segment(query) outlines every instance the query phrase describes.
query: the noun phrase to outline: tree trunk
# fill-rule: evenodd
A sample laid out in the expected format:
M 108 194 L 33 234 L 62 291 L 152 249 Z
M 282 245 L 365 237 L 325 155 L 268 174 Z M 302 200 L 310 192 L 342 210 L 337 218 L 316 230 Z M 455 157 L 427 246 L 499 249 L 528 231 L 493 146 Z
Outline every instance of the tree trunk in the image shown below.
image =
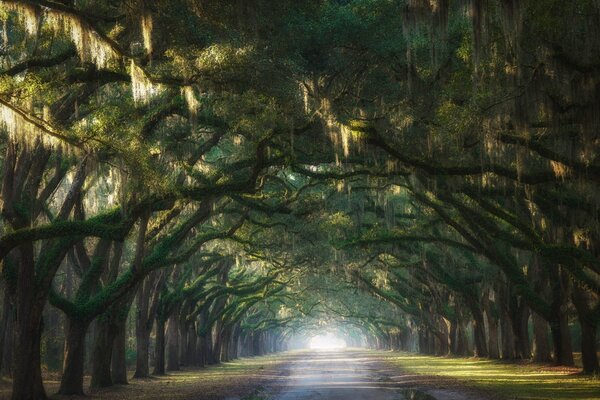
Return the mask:
M 111 373 L 112 349 L 114 338 L 114 332 L 108 317 L 105 321 L 99 321 L 96 337 L 95 336 L 92 358 L 92 365 L 91 388 L 99 388 L 111 386 L 113 385 Z
M 17 306 L 17 329 L 15 341 L 13 380 L 11 400 L 43 400 L 47 399 L 41 376 L 40 351 L 40 341 L 42 330 L 42 323 L 41 316 L 43 307 L 37 305 L 31 307 L 28 311 L 18 309 L 24 304 L 19 302 Z
M 207 349 L 206 338 L 205 336 L 198 336 L 197 341 L 198 341 L 197 346 L 198 351 L 197 352 L 197 360 L 199 367 L 203 367 L 207 365 L 206 356 Z
M 550 323 L 551 332 L 552 334 L 554 354 L 554 360 L 556 365 L 573 366 L 574 364 L 570 334 L 567 317 L 564 312 L 563 314 L 558 316 L 557 320 Z
M 531 359 L 531 349 L 528 329 L 529 309 L 521 299 L 521 303 L 518 307 L 513 323 L 513 327 L 515 335 L 515 340 L 516 342 L 515 347 L 518 353 L 519 358 L 526 359 Z
M 498 320 L 492 316 L 488 315 L 488 342 L 489 358 L 494 359 L 500 359 L 499 342 L 499 333 Z
M 551 304 L 553 320 L 549 321 L 552 334 L 553 342 L 555 364 L 569 366 L 573 366 L 574 362 L 572 350 L 571 337 L 568 322 L 568 294 L 570 289 L 569 278 L 561 269 L 559 265 L 553 265 L 551 269 L 552 295 L 552 302 Z
M 515 358 L 514 337 L 512 326 L 512 322 L 506 312 L 503 312 L 501 318 L 500 324 L 501 328 L 501 339 L 502 345 L 501 358 L 505 360 L 511 360 Z
M 547 363 L 552 361 L 552 359 L 548 337 L 548 327 L 547 323 L 544 319 L 534 312 L 532 313 L 533 331 L 534 338 L 533 345 L 533 361 L 540 363 Z
M 46 296 L 38 292 L 35 286 L 35 276 L 34 251 L 32 242 L 19 247 L 20 261 L 17 282 L 16 305 L 16 330 L 14 358 L 14 364 L 12 400 L 39 400 L 47 398 L 42 380 L 41 369 L 40 349 L 43 326 L 42 315 L 46 300 Z
M 134 374 L 134 378 L 147 378 L 150 376 L 149 365 L 149 355 L 150 337 L 150 333 L 145 329 L 139 329 L 136 325 L 136 369 Z
M 85 354 L 85 335 L 90 322 L 76 320 L 72 318 L 68 319 L 67 327 L 63 373 L 60 386 L 58 393 L 62 395 L 84 395 L 83 384 L 83 378 Z
M 186 339 L 187 341 L 185 348 L 186 348 L 185 354 L 186 360 L 186 365 L 197 366 L 198 364 L 197 335 L 193 324 L 188 324 Z
M 581 348 L 583 368 L 583 372 L 589 374 L 596 374 L 600 371 L 600 367 L 598 361 L 596 336 L 597 336 L 598 321 L 596 318 L 597 312 L 590 304 L 590 299 L 586 293 L 585 287 L 576 286 L 572 293 L 572 299 L 576 309 L 581 329 Z M 600 304 L 596 305 L 600 309 Z
M 121 385 L 128 385 L 126 354 L 127 341 L 126 324 L 127 320 L 122 318 L 117 323 L 116 330 L 117 330 L 113 344 L 112 355 L 111 377 L 114 384 Z
M 165 320 L 159 317 L 156 321 L 156 333 L 155 356 L 155 364 L 153 374 L 156 375 L 165 375 Z
M 580 319 L 582 337 L 581 338 L 582 354 L 583 372 L 587 374 L 596 374 L 600 373 L 600 367 L 596 348 L 597 344 L 597 324 L 591 322 L 591 319 L 584 319 Z
M 1 288 L 5 290 L 2 307 L 2 318 L 0 324 L 0 376 L 2 376 L 6 369 L 4 365 L 5 352 L 4 351 L 6 342 L 10 339 L 13 334 L 11 323 L 10 325 L 12 311 L 10 295 L 8 290 L 4 287 Z
M 169 319 L 167 325 L 167 371 L 174 371 L 180 369 L 179 362 L 179 336 L 178 321 L 175 312 Z
M 484 322 L 483 315 L 480 309 L 476 307 L 472 307 L 473 321 L 474 340 L 475 350 L 475 357 L 487 357 L 488 355 L 485 332 L 485 327 Z

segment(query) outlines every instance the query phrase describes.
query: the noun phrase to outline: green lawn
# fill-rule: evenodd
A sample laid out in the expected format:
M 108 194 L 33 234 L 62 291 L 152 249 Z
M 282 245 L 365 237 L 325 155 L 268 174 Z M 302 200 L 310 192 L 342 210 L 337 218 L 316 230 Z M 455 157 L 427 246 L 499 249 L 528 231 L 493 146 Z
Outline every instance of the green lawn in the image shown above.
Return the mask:
M 530 364 L 514 364 L 490 360 L 469 358 L 454 358 L 423 356 L 407 353 L 388 353 L 387 361 L 405 371 L 426 375 L 432 375 L 460 380 L 467 386 L 484 389 L 493 392 L 498 393 L 511 399 L 557 399 L 600 400 L 600 378 L 577 375 L 577 369 Z

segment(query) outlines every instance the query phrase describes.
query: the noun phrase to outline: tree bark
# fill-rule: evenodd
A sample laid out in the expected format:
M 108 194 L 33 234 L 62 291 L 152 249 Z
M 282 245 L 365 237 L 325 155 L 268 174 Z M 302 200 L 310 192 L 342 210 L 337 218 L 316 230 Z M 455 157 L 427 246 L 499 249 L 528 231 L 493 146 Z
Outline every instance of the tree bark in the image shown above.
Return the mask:
M 600 367 L 597 352 L 597 324 L 592 323 L 590 319 L 580 319 L 582 337 L 581 338 L 582 354 L 583 372 L 587 374 L 596 374 L 600 373 Z
M 42 315 L 45 304 L 46 295 L 38 296 L 35 284 L 35 269 L 32 242 L 21 246 L 19 250 L 20 256 L 20 269 L 17 280 L 16 307 L 17 316 L 14 358 L 13 364 L 14 366 L 12 392 L 12 400 L 42 400 L 47 398 L 43 384 L 41 373 L 40 354 L 41 337 L 43 328 Z
M 2 315 L 0 325 L 0 377 L 5 371 L 4 359 L 5 357 L 5 346 L 7 342 L 13 334 L 11 323 L 10 325 L 11 319 L 12 310 L 11 303 L 12 303 L 8 289 L 4 287 L 0 286 L 4 291 L 4 295 L 2 307 Z
M 534 338 L 533 345 L 533 362 L 546 363 L 553 361 L 550 349 L 550 344 L 548 338 L 548 324 L 544 319 L 534 312 L 532 312 L 533 332 Z
M 175 312 L 169 319 L 167 325 L 167 371 L 175 371 L 180 369 L 179 360 L 179 337 L 180 339 L 179 330 L 179 325 L 176 317 L 177 313 Z
M 553 320 L 549 321 L 553 339 L 554 359 L 556 365 L 573 366 L 574 362 L 572 349 L 571 336 L 568 321 L 568 306 L 569 278 L 561 269 L 560 265 L 552 265 L 550 270 L 552 286 L 552 304 L 551 302 Z
M 155 364 L 153 374 L 156 375 L 165 375 L 165 322 L 163 318 L 158 318 L 156 322 L 156 333 L 155 356 Z
M 600 303 L 595 304 L 595 307 L 590 305 L 595 303 L 586 292 L 585 288 L 580 286 L 576 286 L 572 294 L 572 299 L 576 309 L 581 329 L 581 350 L 582 356 L 583 372 L 587 374 L 596 374 L 600 372 L 600 367 L 597 352 L 597 339 L 598 321 L 596 316 L 600 310 Z
M 512 322 L 508 315 L 506 311 L 504 311 L 501 316 L 500 327 L 501 325 L 501 339 L 502 345 L 501 358 L 505 360 L 511 360 L 515 358 L 514 335 L 512 327 Z
M 98 388 L 112 386 L 113 382 L 111 373 L 112 353 L 114 340 L 116 336 L 116 327 L 113 320 L 114 316 L 109 311 L 109 315 L 101 315 L 98 321 L 97 328 L 92 357 L 92 367 L 91 388 Z
M 150 333 L 145 329 L 145 323 L 143 327 L 139 327 L 137 322 L 136 325 L 136 368 L 133 378 L 146 378 L 150 377 L 149 362 Z
M 126 329 L 127 325 L 127 321 L 125 317 L 117 322 L 117 332 L 113 344 L 112 354 L 111 377 L 114 385 L 128 385 L 127 367 L 126 354 L 127 334 Z
M 42 332 L 42 310 L 40 305 L 36 305 L 27 310 L 19 310 L 20 306 L 17 306 L 17 329 L 15 341 L 13 380 L 11 400 L 45 400 L 47 397 L 43 384 L 41 372 L 40 355 L 40 340 Z
M 489 358 L 494 359 L 500 359 L 499 342 L 499 333 L 498 320 L 492 316 L 488 314 L 488 342 Z
M 85 354 L 85 336 L 90 322 L 84 321 L 80 321 L 73 318 L 68 318 L 64 362 L 63 373 L 60 386 L 58 393 L 62 395 L 84 395 L 83 384 L 83 378 Z
M 473 304 L 471 310 L 474 319 L 473 322 L 474 339 L 475 351 L 475 357 L 488 357 L 488 352 L 486 343 L 485 328 L 483 316 L 481 309 Z
M 522 299 L 517 309 L 513 324 L 514 333 L 516 343 L 515 347 L 518 353 L 519 358 L 526 359 L 531 359 L 531 349 L 528 328 L 529 312 L 529 308 L 525 305 Z

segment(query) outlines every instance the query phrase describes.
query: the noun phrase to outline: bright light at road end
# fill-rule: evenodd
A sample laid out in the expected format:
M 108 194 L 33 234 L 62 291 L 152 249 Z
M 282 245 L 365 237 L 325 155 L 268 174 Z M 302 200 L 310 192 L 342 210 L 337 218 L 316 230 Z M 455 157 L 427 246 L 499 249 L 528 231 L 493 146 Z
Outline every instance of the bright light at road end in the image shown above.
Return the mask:
M 335 336 L 329 333 L 325 335 L 321 335 L 313 337 L 310 341 L 310 348 L 317 350 L 330 350 L 341 349 L 346 348 L 346 344 L 345 340 Z

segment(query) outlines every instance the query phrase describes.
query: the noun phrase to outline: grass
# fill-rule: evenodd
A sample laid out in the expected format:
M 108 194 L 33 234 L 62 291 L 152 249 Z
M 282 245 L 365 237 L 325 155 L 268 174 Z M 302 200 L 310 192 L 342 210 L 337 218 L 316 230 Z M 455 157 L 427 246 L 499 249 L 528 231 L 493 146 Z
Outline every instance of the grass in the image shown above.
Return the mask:
M 600 379 L 596 377 L 589 377 L 578 374 L 578 369 L 521 363 L 517 364 L 482 359 L 466 358 L 455 358 L 424 356 L 408 353 L 387 353 L 386 361 L 404 371 L 422 375 L 435 376 L 457 380 L 467 386 L 499 394 L 510 399 L 554 399 L 600 400 Z
M 261 357 L 245 358 L 205 368 L 169 372 L 166 376 L 137 380 L 131 379 L 129 385 L 111 387 L 91 392 L 86 390 L 87 397 L 51 395 L 58 391 L 59 381 L 56 376 L 48 376 L 45 381 L 46 392 L 50 394 L 52 399 L 84 400 L 124 399 L 131 400 L 204 399 L 240 398 L 253 400 L 262 398 L 262 387 L 281 378 L 281 371 L 288 358 L 272 355 Z M 0 400 L 9 398 L 11 390 L 9 381 L 5 380 L 0 383 Z M 85 388 L 89 388 L 89 377 L 85 377 Z

